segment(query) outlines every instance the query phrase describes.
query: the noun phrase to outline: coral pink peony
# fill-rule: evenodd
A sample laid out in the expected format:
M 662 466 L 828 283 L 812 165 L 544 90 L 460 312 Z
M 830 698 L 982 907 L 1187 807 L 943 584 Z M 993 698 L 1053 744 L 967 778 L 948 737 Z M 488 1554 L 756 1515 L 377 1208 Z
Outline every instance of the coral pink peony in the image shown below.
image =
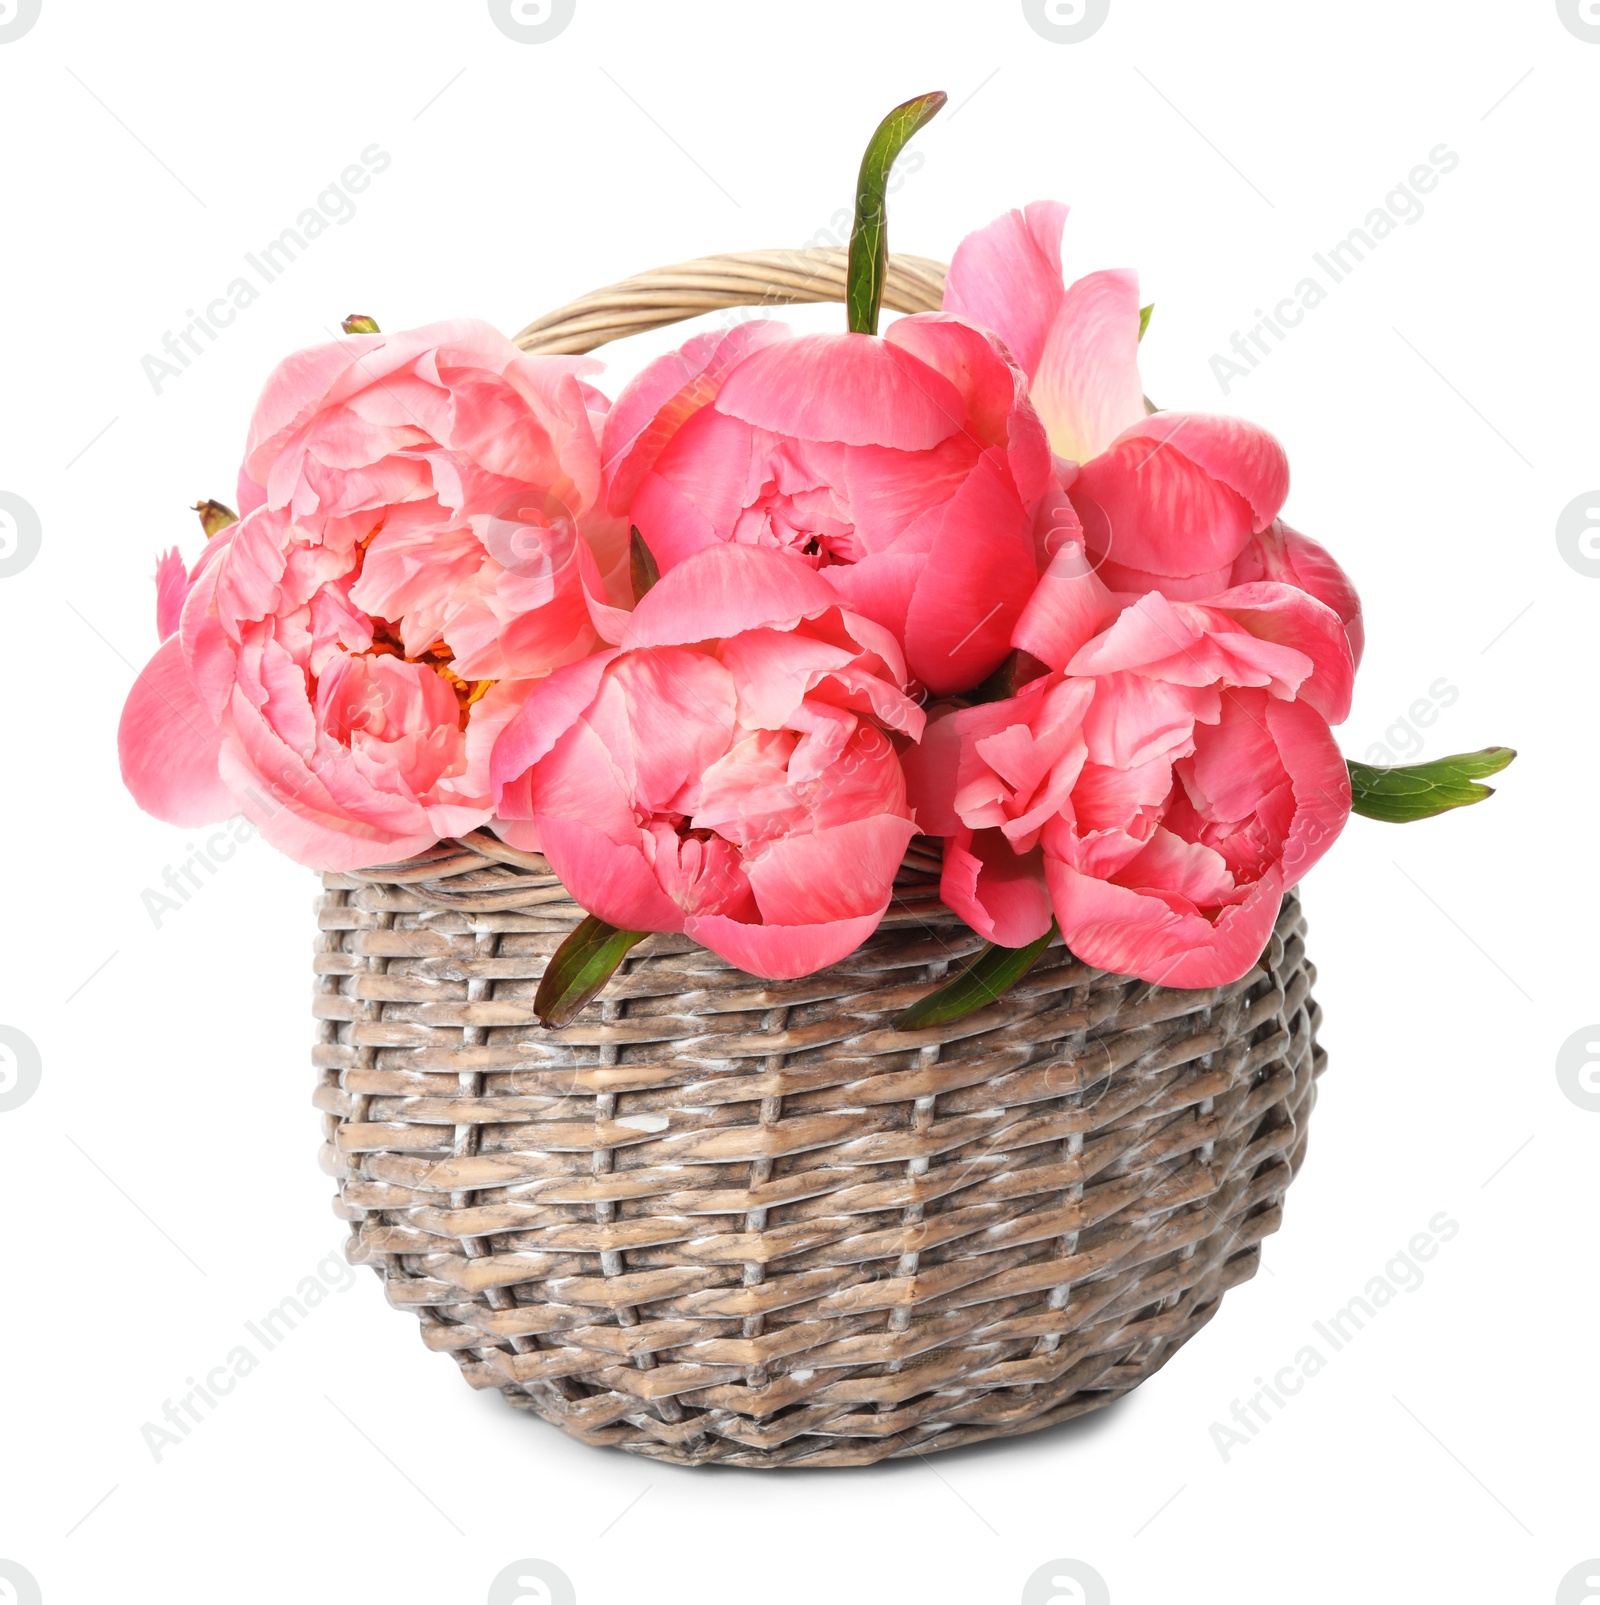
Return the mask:
M 764 322 L 697 339 L 648 367 L 618 400 L 605 428 L 608 509 L 636 524 L 664 573 L 708 546 L 725 543 L 785 550 L 815 569 L 849 610 L 886 626 L 901 641 L 911 675 L 937 693 L 968 688 L 985 678 L 1007 653 L 1010 633 L 1038 577 L 1033 530 L 1057 494 L 1043 428 L 1025 398 L 1023 378 L 990 335 L 943 313 L 902 318 L 881 338 L 858 333 L 796 337 Z
M 463 321 L 392 337 L 365 335 L 294 355 L 273 374 L 254 415 L 240 488 L 246 517 L 213 538 L 190 576 L 170 553 L 157 573 L 161 648 L 130 694 L 119 733 L 125 779 L 142 807 L 175 823 L 199 824 L 242 810 L 285 853 L 317 868 L 341 869 L 397 859 L 490 819 L 489 751 L 531 680 L 582 657 L 598 643 L 591 615 L 626 556 L 614 523 L 599 512 L 598 415 L 605 404 L 570 359 L 525 357 L 487 326 Z
M 902 691 L 907 673 L 898 645 L 884 628 L 841 608 L 839 597 L 810 566 L 785 552 L 719 543 L 684 559 L 647 594 L 629 620 L 620 647 L 561 669 L 535 687 L 498 742 L 493 763 L 498 808 L 508 840 L 541 849 L 574 898 L 593 914 L 621 928 L 685 933 L 742 969 L 773 979 L 803 976 L 842 958 L 870 935 L 886 910 L 896 872 L 913 831 L 900 760 L 885 730 L 916 739 L 924 716 Z
M 1362 646 L 1359 605 L 1348 579 L 1323 549 L 1277 521 L 1290 484 L 1286 455 L 1272 435 L 1247 421 L 1195 413 L 1147 413 L 1138 368 L 1140 310 L 1137 278 L 1126 269 L 1092 273 L 1068 286 L 1063 280 L 1060 249 L 1067 208 L 1058 202 L 1039 202 L 1009 213 L 963 240 L 951 264 L 943 306 L 996 332 L 1029 378 L 1031 399 L 1044 422 L 1071 507 L 1045 557 L 1064 539 L 1081 538 L 1108 585 L 1121 592 L 1159 591 L 1173 600 L 1194 600 L 1254 579 L 1282 580 L 1297 585 L 1338 612 L 1347 624 L 1355 657 Z
M 1255 963 L 1270 934 L 1282 894 L 1309 869 L 1340 831 L 1350 807 L 1349 778 L 1328 726 L 1348 713 L 1354 664 L 1342 622 L 1334 611 L 1292 586 L 1263 582 L 1229 589 L 1201 603 L 1172 602 L 1156 591 L 1135 599 L 1111 594 L 1075 542 L 1059 550 L 1018 632 L 1020 643 L 1051 670 L 1010 700 L 951 711 L 931 721 L 922 746 L 906 755 L 909 792 L 921 829 L 947 837 L 942 895 L 981 934 L 1005 947 L 1021 946 L 1045 933 L 1053 911 L 1069 948 L 1088 963 L 1166 985 L 1203 988 L 1236 980 Z
M 403 623 L 403 646 L 414 657 L 447 640 L 458 672 L 467 679 L 533 677 L 582 656 L 597 643 L 585 598 L 623 600 L 626 586 L 627 528 L 601 511 L 599 435 L 608 401 L 580 377 L 599 366 L 589 359 L 525 355 L 489 325 L 464 319 L 393 336 L 363 334 L 296 354 L 274 371 L 252 417 L 239 487 L 242 512 L 262 504 L 289 511 L 301 536 L 343 554 L 362 549 L 360 577 L 351 588 L 352 603 L 375 617 Z

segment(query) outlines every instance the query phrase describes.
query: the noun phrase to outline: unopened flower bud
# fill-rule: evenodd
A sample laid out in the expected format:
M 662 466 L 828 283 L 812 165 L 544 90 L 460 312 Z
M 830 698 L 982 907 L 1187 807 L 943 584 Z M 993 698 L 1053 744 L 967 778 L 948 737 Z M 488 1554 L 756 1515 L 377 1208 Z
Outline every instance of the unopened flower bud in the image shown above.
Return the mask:
M 193 509 L 199 516 L 205 535 L 209 539 L 238 521 L 238 515 L 234 510 L 219 501 L 208 499 L 194 504 Z

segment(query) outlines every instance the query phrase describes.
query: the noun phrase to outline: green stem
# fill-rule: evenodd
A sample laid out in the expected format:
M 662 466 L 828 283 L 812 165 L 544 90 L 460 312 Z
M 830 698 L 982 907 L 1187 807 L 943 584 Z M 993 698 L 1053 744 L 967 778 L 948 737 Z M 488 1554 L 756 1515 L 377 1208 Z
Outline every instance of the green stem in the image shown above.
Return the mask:
M 911 137 L 948 102 L 945 92 L 934 92 L 911 99 L 891 111 L 881 122 L 868 145 L 859 170 L 854 228 L 851 236 L 847 277 L 847 306 L 850 331 L 876 335 L 884 287 L 887 258 L 887 181 L 895 160 Z
M 895 1029 L 905 1031 L 953 1022 L 998 1000 L 1030 971 L 1059 932 L 1053 919 L 1048 931 L 1034 942 L 1016 950 L 987 943 L 964 969 L 953 978 L 906 1009 L 895 1021 Z

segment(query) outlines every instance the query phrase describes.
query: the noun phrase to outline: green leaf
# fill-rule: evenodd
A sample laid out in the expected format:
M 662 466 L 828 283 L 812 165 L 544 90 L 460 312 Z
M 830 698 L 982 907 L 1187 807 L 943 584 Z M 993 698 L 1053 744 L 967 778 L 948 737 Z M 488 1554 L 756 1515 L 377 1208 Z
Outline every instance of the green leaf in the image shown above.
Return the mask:
M 660 575 L 657 563 L 637 526 L 632 526 L 630 541 L 630 575 L 635 601 L 640 600 L 659 581 Z
M 1154 303 L 1150 303 L 1140 309 L 1140 320 L 1138 338 L 1141 343 L 1149 326 L 1154 309 Z
M 604 987 L 629 951 L 649 933 L 619 929 L 590 915 L 562 943 L 547 965 L 536 994 L 534 1008 L 542 1024 L 557 1029 L 568 1025 Z
M 989 942 L 959 974 L 905 1010 L 895 1022 L 895 1028 L 904 1031 L 956 1021 L 996 1001 L 1028 973 L 1057 934 L 1058 926 L 1053 919 L 1049 930 L 1035 942 L 1018 949 L 1003 948 Z
M 1352 789 L 1352 810 L 1365 817 L 1396 823 L 1411 822 L 1482 801 L 1493 794 L 1493 788 L 1477 783 L 1504 770 L 1517 755 L 1508 747 L 1490 747 L 1480 751 L 1409 766 L 1375 767 L 1352 760 L 1347 761 Z
M 886 271 L 887 253 L 887 181 L 895 160 L 911 137 L 948 102 L 945 92 L 932 92 L 907 101 L 890 112 L 879 125 L 867 147 L 859 172 L 854 226 L 850 242 L 847 275 L 847 307 L 850 331 L 876 335 Z
M 350 314 L 342 320 L 341 327 L 346 334 L 371 334 L 380 332 L 377 322 L 371 316 L 359 314 Z

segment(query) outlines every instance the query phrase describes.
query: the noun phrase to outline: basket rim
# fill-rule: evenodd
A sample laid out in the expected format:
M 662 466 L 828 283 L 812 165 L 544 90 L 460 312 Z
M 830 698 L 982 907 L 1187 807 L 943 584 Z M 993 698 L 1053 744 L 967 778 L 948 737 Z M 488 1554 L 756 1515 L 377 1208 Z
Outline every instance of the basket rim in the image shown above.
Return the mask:
M 801 247 L 715 254 L 647 270 L 591 292 L 534 320 L 513 337 L 513 343 L 528 354 L 583 354 L 616 339 L 652 331 L 707 313 L 736 307 L 845 302 L 849 251 L 842 247 Z M 948 265 L 936 259 L 892 252 L 887 262 L 883 306 L 904 313 L 940 311 Z

